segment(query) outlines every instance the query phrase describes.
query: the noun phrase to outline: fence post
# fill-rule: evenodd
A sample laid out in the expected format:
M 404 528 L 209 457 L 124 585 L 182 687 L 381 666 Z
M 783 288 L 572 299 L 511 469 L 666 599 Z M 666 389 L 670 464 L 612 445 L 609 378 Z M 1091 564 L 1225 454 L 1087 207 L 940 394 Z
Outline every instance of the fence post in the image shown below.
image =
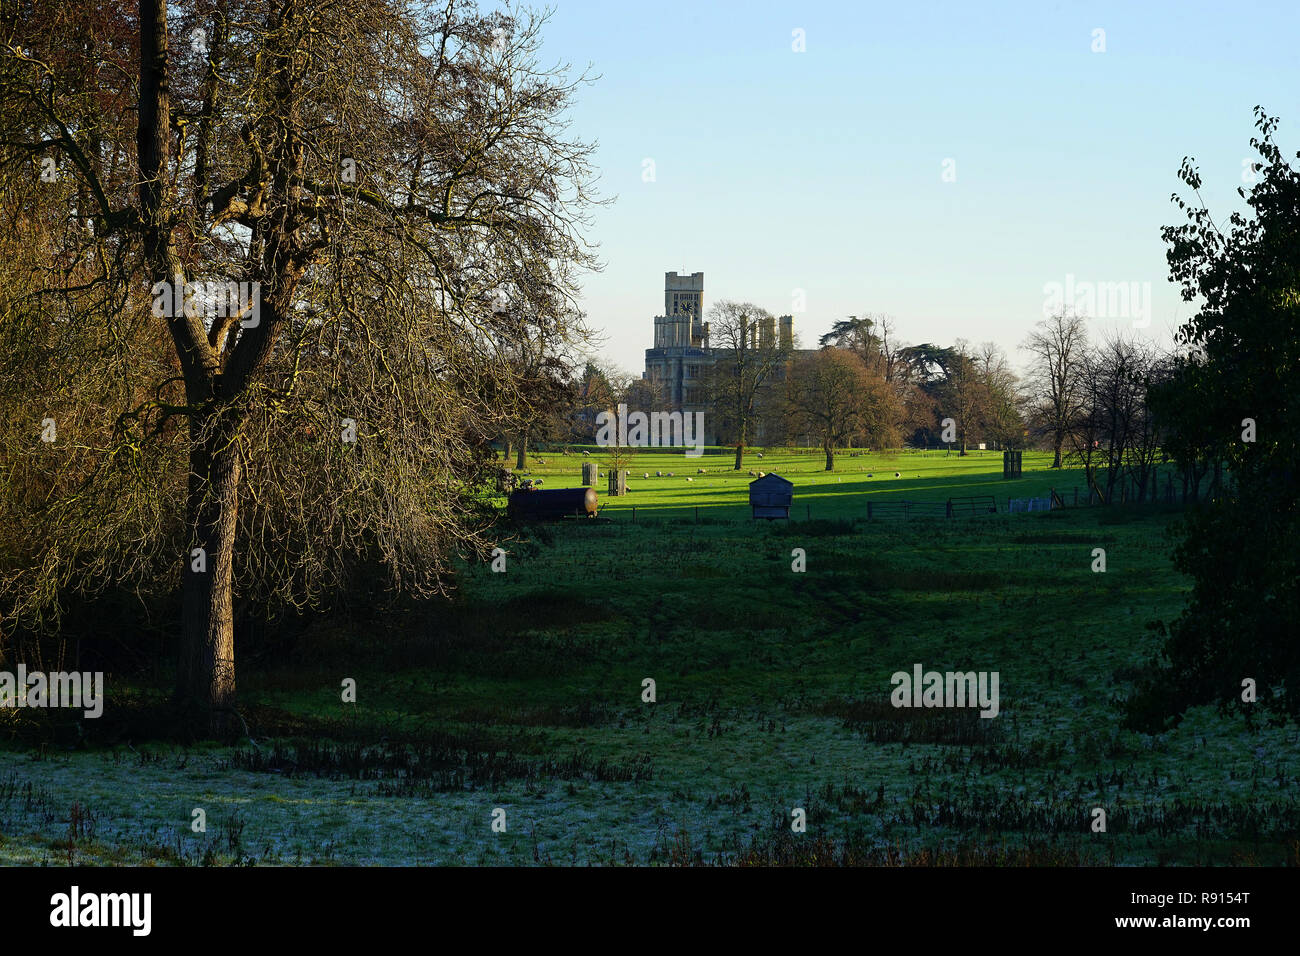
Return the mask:
M 870 500 L 867 503 L 867 516 L 870 521 L 872 518 L 872 504 Z
M 953 518 L 953 505 L 951 497 L 946 504 L 946 518 Z

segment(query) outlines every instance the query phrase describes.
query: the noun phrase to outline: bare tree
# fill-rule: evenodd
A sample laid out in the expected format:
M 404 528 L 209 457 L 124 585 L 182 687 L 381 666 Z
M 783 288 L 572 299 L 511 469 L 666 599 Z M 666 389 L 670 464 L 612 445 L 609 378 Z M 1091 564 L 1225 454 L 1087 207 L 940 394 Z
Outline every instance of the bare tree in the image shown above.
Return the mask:
M 947 371 L 947 376 L 940 390 L 940 411 L 944 413 L 942 417 L 953 417 L 961 455 L 966 455 L 971 433 L 979 427 L 988 406 L 988 391 L 970 344 L 964 339 L 957 339 L 951 351 L 951 363 Z
M 1077 358 L 1078 382 L 1078 400 L 1074 407 L 1067 434 L 1070 450 L 1066 457 L 1068 461 L 1076 461 L 1083 467 L 1085 484 L 1089 493 L 1089 501 L 1094 494 L 1102 504 L 1108 501 L 1098 483 L 1097 472 L 1106 455 L 1102 443 L 1106 429 L 1104 402 L 1100 397 L 1104 391 L 1103 378 L 1100 361 L 1089 351 L 1082 354 Z
M 514 435 L 516 457 L 515 470 L 525 469 L 531 440 L 560 437 L 566 429 L 560 419 L 564 409 L 573 406 L 579 385 L 571 380 L 574 371 L 569 350 L 571 330 L 579 326 L 576 316 L 567 323 L 558 324 L 533 320 L 507 309 L 500 312 L 501 337 L 498 344 L 502 354 L 508 357 L 515 377 L 517 430 Z
M 861 436 L 884 445 L 898 411 L 892 405 L 896 398 L 884 380 L 872 374 L 858 354 L 843 348 L 825 347 L 811 355 L 803 356 L 792 363 L 786 382 L 786 396 L 793 425 L 818 437 L 825 456 L 825 471 L 834 471 L 834 448 L 844 446 L 851 438 Z
M 1028 379 L 1032 420 L 1048 439 L 1053 451 L 1053 468 L 1062 468 L 1062 451 L 1066 444 L 1068 433 L 1082 397 L 1082 359 L 1088 344 L 1084 319 L 1073 313 L 1061 311 L 1038 323 L 1022 347 L 1032 355 Z
M 575 378 L 572 401 L 565 410 L 572 436 L 583 443 L 592 441 L 596 433 L 596 419 L 602 413 L 615 413 L 628 378 L 628 373 L 590 357 L 583 365 L 582 372 Z
M 1169 379 L 1172 365 L 1166 357 L 1149 350 L 1139 376 L 1142 391 L 1133 424 L 1131 446 L 1127 470 L 1133 482 L 1135 501 L 1154 500 L 1158 493 L 1158 481 L 1157 464 L 1163 453 L 1162 442 L 1164 432 L 1159 418 L 1149 400 L 1150 391 Z
M 578 82 L 536 65 L 543 18 L 513 10 L 483 15 L 467 0 L 452 0 L 435 9 L 388 0 L 176 0 L 141 0 L 135 20 L 107 7 L 102 61 L 90 83 L 72 50 L 85 48 L 69 19 L 19 18 L 0 56 L 4 174 L 17 176 L 35 158 L 53 159 L 85 227 L 53 233 L 31 295 L 69 321 L 93 322 L 103 332 L 62 357 L 69 376 L 87 378 L 108 342 L 129 378 L 69 421 L 86 428 L 64 447 L 8 451 L 55 480 L 39 503 L 10 502 L 30 526 L 21 563 L 2 578 L 9 620 L 38 618 L 64 591 L 94 580 L 181 580 L 184 606 L 175 698 L 196 725 L 218 734 L 230 729 L 235 697 L 233 616 L 236 599 L 300 606 L 344 599 L 361 559 L 384 566 L 390 590 L 443 592 L 454 554 L 486 549 L 465 490 L 485 479 L 488 439 L 527 420 L 525 385 L 503 341 L 572 339 L 577 273 L 595 263 L 580 235 L 590 195 L 589 146 L 565 138 L 562 124 Z M 194 284 L 209 281 L 250 289 L 248 300 L 213 312 Z M 41 312 L 6 299 L 4 317 L 37 329 Z
M 1157 368 L 1156 355 L 1151 346 L 1136 339 L 1115 335 L 1106 338 L 1081 361 L 1081 399 L 1071 426 L 1072 456 L 1083 464 L 1089 486 L 1103 504 L 1113 503 L 1127 476 L 1137 479 L 1139 491 L 1143 489 L 1156 453 L 1154 424 L 1146 407 L 1147 392 Z M 1103 467 L 1104 483 L 1098 473 Z
M 1021 409 L 1023 402 L 1018 379 L 1011 369 L 1005 353 L 993 342 L 986 342 L 979 347 L 976 361 L 986 396 L 986 401 L 981 420 L 985 436 L 995 442 L 999 448 L 1013 447 L 1022 443 L 1024 435 L 1024 425 Z
M 770 313 L 751 303 L 741 303 L 725 300 L 714 304 L 709 311 L 712 345 L 722 353 L 710 371 L 707 387 L 714 403 L 721 405 L 733 420 L 736 444 L 734 470 L 741 469 L 750 425 L 755 418 L 760 393 L 789 356 L 778 335 L 767 336 L 764 331 L 776 322 Z

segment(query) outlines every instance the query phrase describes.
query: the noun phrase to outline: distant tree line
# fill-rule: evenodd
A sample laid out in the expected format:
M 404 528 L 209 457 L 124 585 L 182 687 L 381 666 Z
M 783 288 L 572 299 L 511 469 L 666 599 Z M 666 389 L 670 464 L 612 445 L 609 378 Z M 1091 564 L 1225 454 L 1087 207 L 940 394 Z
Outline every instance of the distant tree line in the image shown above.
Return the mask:
M 733 466 L 740 468 L 745 448 L 756 441 L 764 445 L 817 445 L 825 451 L 827 470 L 833 470 L 837 448 L 895 448 L 905 444 L 933 446 L 945 443 L 943 418 L 954 419 L 949 442 L 956 454 L 965 454 L 974 442 L 990 443 L 997 448 L 1022 446 L 1027 439 L 1024 395 L 1004 353 L 991 342 L 975 348 L 961 339 L 952 347 L 900 344 L 889 316 L 852 316 L 835 324 L 814 350 L 797 350 L 758 333 L 773 316 L 754 304 L 723 301 L 711 307 L 709 317 L 718 360 L 702 374 L 700 393 L 709 410 L 709 424 L 719 443 L 737 448 Z M 554 411 L 538 434 L 551 441 L 592 442 L 596 415 L 624 403 L 629 410 L 665 410 L 667 401 L 658 384 L 590 360 L 569 385 L 566 403 Z

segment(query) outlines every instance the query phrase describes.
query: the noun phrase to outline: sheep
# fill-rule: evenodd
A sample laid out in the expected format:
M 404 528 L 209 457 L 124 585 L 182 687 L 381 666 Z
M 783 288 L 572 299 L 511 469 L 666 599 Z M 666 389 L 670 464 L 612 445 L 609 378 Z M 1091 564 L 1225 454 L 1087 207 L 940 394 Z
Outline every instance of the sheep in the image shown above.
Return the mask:
M 684 479 L 688 482 L 693 482 L 693 478 L 688 476 Z
M 871 473 L 868 473 L 866 477 L 869 479 L 871 479 L 875 476 Z
M 756 475 L 754 471 L 753 470 L 749 470 L 748 475 L 751 477 L 756 477 Z
M 674 477 L 674 473 L 672 472 L 668 472 L 667 475 L 667 477 Z
M 758 473 L 758 477 L 762 478 L 766 476 L 766 472 L 760 471 Z
M 701 468 L 697 470 L 697 474 L 705 474 L 707 473 L 705 469 Z
M 664 476 L 662 471 L 657 471 L 656 473 L 656 477 L 662 478 Z
M 760 453 L 757 453 L 757 457 L 760 459 L 764 459 L 764 455 L 762 452 L 758 452 Z
M 584 449 L 581 453 L 583 457 L 590 457 L 590 452 L 585 450 Z
M 647 479 L 650 477 L 648 472 L 644 472 L 646 473 L 643 473 L 643 479 Z

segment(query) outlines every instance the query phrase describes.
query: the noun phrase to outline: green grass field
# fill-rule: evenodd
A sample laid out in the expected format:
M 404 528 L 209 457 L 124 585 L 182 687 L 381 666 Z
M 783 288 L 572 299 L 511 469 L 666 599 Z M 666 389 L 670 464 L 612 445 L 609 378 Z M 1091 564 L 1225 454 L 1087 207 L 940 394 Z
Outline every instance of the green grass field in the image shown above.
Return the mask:
M 449 864 L 799 862 L 1300 863 L 1299 747 L 1295 725 L 1264 729 L 1199 707 L 1177 729 L 1155 737 L 1124 730 L 1119 702 L 1157 644 L 1146 622 L 1177 615 L 1188 585 L 1171 567 L 1166 529 L 1178 514 L 1158 508 L 1073 508 L 1047 513 L 866 522 L 867 495 L 937 501 L 960 495 L 1030 496 L 1082 484 L 1026 454 L 1024 478 L 1002 482 L 1000 454 L 843 457 L 830 475 L 817 455 L 749 457 L 745 469 L 775 470 L 796 482 L 792 522 L 751 522 L 744 500 L 749 475 L 730 472 L 728 459 L 642 453 L 630 464 L 632 492 L 603 509 L 610 522 L 573 520 L 502 535 L 507 571 L 465 567 L 456 601 L 390 614 L 364 627 L 321 626 L 294 661 L 271 670 L 241 672 L 241 694 L 256 746 L 180 748 L 133 740 L 125 730 L 115 747 L 13 746 L 0 752 L 0 862 Z M 889 675 L 919 663 L 927 669 L 999 672 L 1000 716 L 984 721 L 970 711 L 893 709 Z M 543 453 L 528 469 L 552 488 L 578 484 L 581 456 Z M 357 680 L 357 704 L 340 702 L 343 679 Z M 790 832 L 793 809 L 806 811 L 807 833 Z M 1107 832 L 1091 831 L 1094 808 L 1106 810 Z M 206 811 L 207 833 L 190 829 L 194 809 Z M 1092 571 L 1094 548 L 1106 549 L 1106 573 Z M 792 571 L 792 551 L 804 549 L 807 571 Z M 656 702 L 642 701 L 644 679 L 655 680 Z M 495 809 L 505 810 L 505 833 L 491 829 Z
M 951 497 L 995 495 L 1000 510 L 1005 510 L 1007 498 L 1047 496 L 1052 488 L 1071 497 L 1075 488 L 1086 502 L 1082 470 L 1050 470 L 1051 455 L 1025 452 L 1021 479 L 1002 480 L 1001 452 L 975 450 L 965 457 L 941 451 L 881 453 L 851 457 L 848 451 L 837 454 L 834 472 L 824 471 L 825 457 L 816 448 L 805 454 L 785 452 L 748 452 L 742 470 L 734 471 L 730 449 L 691 458 L 677 452 L 641 449 L 629 459 L 628 496 L 607 498 L 605 478 L 611 461 L 605 449 L 588 446 L 589 457 L 583 458 L 579 449 L 566 456 L 556 452 L 530 456 L 524 475 L 542 479 L 546 488 L 580 487 L 582 461 L 595 461 L 601 468 L 597 488 L 602 500 L 602 514 L 618 518 L 635 507 L 640 514 L 650 508 L 658 518 L 692 518 L 697 507 L 703 516 L 729 520 L 750 519 L 746 486 L 755 479 L 748 472 L 775 472 L 794 482 L 799 490 L 792 518 L 842 519 L 866 516 L 866 501 L 896 499 L 941 502 Z

